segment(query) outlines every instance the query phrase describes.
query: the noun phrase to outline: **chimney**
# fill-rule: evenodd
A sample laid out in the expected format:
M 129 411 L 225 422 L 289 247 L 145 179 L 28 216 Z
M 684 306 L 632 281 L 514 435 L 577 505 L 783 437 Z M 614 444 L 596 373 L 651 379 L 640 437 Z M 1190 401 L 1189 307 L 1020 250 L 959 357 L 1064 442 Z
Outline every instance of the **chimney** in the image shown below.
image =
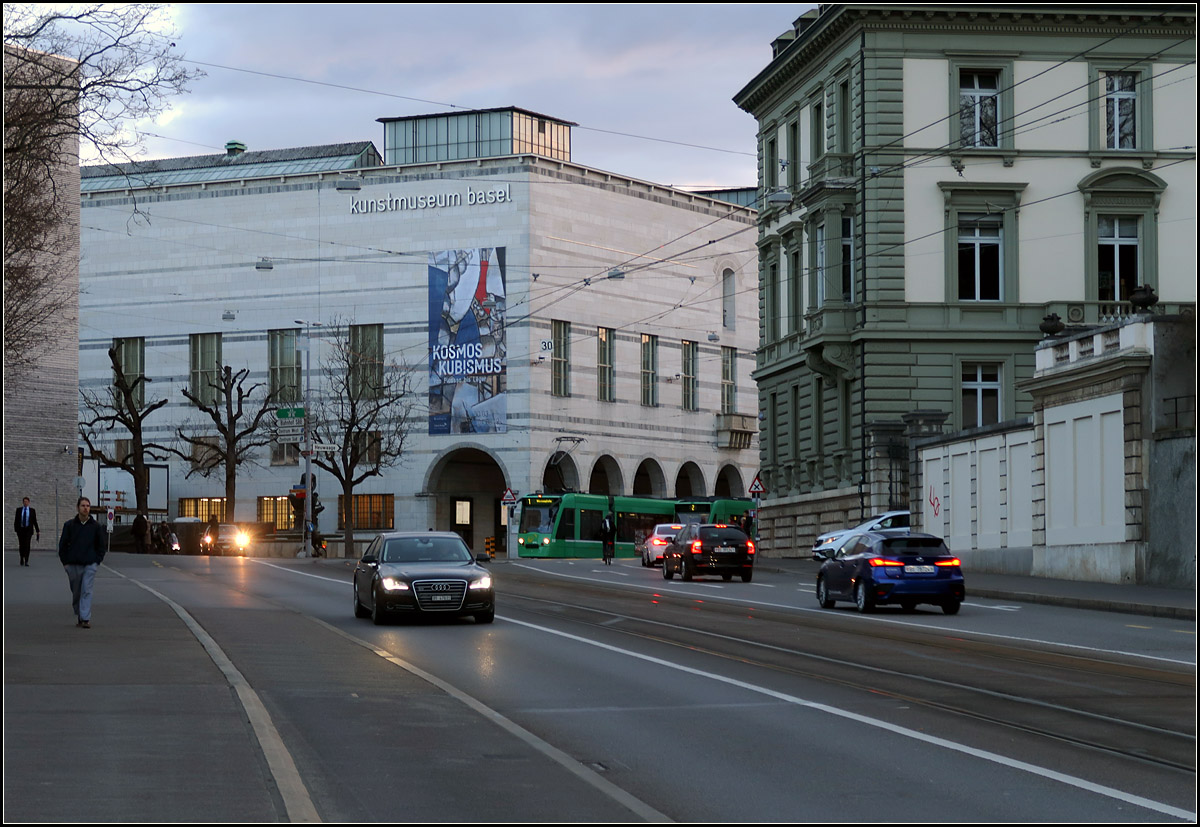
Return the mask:
M 235 140 L 231 140 L 226 143 L 225 148 L 228 156 L 233 157 L 241 154 L 246 151 L 246 145 L 242 142 Z

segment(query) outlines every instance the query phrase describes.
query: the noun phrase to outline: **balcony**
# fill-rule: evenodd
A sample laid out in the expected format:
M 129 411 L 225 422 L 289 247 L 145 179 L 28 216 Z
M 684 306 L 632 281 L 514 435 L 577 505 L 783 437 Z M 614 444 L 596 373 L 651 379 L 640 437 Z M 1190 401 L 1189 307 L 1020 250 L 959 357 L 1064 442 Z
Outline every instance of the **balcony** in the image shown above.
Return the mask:
M 717 414 L 715 426 L 716 442 L 718 449 L 724 449 L 741 450 L 750 448 L 757 429 L 756 417 L 751 415 L 731 413 L 733 414 Z

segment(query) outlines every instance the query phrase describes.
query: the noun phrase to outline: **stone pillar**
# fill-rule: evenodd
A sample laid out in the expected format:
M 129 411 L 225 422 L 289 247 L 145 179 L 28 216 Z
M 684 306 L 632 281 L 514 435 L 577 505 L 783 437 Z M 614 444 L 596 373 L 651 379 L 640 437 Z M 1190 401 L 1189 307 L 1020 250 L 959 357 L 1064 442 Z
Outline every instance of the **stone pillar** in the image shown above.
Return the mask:
M 903 509 L 909 500 L 908 484 L 907 479 L 909 474 L 904 422 L 895 420 L 870 422 L 867 427 L 868 443 L 868 514 L 862 518 L 885 511 Z
M 908 448 L 908 476 L 910 509 L 911 513 L 911 531 L 921 531 L 923 527 L 922 493 L 924 489 L 924 482 L 916 443 L 921 440 L 944 434 L 944 426 L 949 414 L 940 410 L 917 410 L 902 416 Z

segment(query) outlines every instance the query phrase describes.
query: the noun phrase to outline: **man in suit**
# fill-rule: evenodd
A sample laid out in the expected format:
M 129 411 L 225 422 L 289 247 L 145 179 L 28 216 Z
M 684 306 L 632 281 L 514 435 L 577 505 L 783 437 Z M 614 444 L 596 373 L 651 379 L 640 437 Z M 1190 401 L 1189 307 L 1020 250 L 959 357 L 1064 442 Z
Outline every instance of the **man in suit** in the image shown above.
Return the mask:
M 20 565 L 29 566 L 31 540 L 35 534 L 40 542 L 40 528 L 37 521 L 36 510 L 30 506 L 30 499 L 26 496 L 23 500 L 23 506 L 17 509 L 14 522 L 14 528 L 17 534 L 19 542 L 19 549 Z

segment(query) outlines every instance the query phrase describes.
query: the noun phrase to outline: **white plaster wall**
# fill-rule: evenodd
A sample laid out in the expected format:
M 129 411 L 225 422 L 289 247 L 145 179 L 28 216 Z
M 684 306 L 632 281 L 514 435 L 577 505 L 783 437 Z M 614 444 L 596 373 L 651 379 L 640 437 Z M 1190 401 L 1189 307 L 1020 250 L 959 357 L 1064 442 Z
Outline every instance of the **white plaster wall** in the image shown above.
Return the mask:
M 938 148 L 946 145 L 951 130 L 947 122 L 949 97 L 949 71 L 945 59 L 904 58 L 903 63 L 903 80 L 905 92 L 903 123 L 906 146 L 926 148 Z
M 1046 546 L 1112 542 L 1119 543 L 1125 541 L 1123 412 L 1120 394 L 1045 409 Z
M 1174 62 L 1153 64 L 1152 73 L 1154 77 L 1151 82 L 1154 112 L 1154 138 L 1157 150 L 1189 150 L 1193 152 L 1196 140 L 1196 87 L 1194 62 L 1183 64 Z
M 1014 64 L 1013 113 L 1003 114 L 1004 119 L 1014 115 L 1014 145 L 1019 150 L 1047 150 L 1070 151 L 1088 147 L 1088 75 L 1086 62 L 1070 62 L 1017 60 Z

